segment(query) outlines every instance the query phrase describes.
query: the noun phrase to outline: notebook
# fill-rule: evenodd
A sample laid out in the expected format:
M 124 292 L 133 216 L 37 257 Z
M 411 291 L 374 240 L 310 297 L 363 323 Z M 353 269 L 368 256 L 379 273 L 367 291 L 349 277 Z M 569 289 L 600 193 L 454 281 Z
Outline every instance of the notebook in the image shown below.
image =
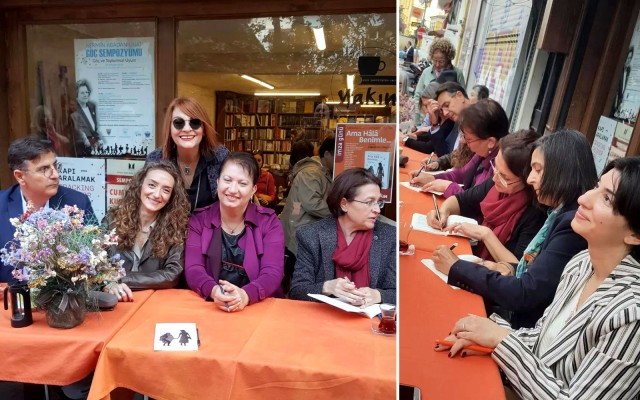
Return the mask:
M 401 185 L 410 189 L 417 192 L 422 192 L 422 186 L 412 186 L 408 181 L 406 182 L 402 182 L 400 183 Z M 435 194 L 441 197 L 444 193 L 442 192 L 433 190 L 430 190 L 426 192 Z M 459 184 L 460 187 L 463 187 L 463 184 Z
M 367 307 L 363 309 L 349 304 L 345 301 L 338 298 L 334 298 L 330 297 L 320 294 L 308 294 L 308 296 L 348 312 L 360 314 L 367 317 L 372 318 L 381 313 L 380 306 L 379 304 L 375 304 Z
M 456 234 L 441 230 L 433 228 L 427 223 L 427 216 L 423 214 L 414 213 L 412 218 L 411 227 L 412 229 L 425 232 L 430 233 L 437 235 L 449 236 L 449 235 L 453 236 L 468 237 L 468 236 L 460 234 Z M 457 215 L 452 215 L 447 218 L 447 226 L 457 223 L 468 223 L 478 225 L 477 221 L 473 219 Z

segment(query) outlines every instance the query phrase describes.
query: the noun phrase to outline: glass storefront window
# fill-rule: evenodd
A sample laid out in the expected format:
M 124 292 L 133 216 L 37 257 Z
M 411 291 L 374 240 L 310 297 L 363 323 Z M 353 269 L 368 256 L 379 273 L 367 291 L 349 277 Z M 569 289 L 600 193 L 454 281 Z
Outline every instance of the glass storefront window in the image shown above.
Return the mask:
M 264 164 L 286 166 L 292 140 L 303 137 L 317 143 L 328 134 L 333 133 L 337 122 L 395 122 L 396 30 L 396 14 L 368 14 L 268 17 L 241 19 L 180 21 L 178 27 L 176 61 L 178 95 L 194 97 L 206 108 L 213 120 L 220 139 L 232 151 L 264 151 Z M 271 90 L 256 81 L 271 85 Z

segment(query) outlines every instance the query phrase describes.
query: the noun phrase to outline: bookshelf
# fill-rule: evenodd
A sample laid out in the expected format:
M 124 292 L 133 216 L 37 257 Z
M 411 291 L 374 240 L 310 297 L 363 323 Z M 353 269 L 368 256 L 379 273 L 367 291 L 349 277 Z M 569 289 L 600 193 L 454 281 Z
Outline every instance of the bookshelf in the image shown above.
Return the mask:
M 233 92 L 224 91 L 216 93 L 216 130 L 221 135 L 225 145 L 230 151 L 245 151 L 262 150 L 265 165 L 288 165 L 289 156 L 294 132 L 303 133 L 306 139 L 318 143 L 323 139 L 320 117 L 314 115 L 315 107 L 321 102 L 321 98 L 313 99 L 271 99 L 240 94 Z

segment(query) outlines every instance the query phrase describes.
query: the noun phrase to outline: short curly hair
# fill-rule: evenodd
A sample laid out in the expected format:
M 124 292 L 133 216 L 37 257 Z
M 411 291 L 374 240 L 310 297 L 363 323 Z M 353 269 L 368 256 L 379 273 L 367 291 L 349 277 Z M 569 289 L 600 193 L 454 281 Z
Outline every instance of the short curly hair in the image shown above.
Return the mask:
M 429 49 L 429 58 L 432 59 L 435 51 L 440 51 L 449 61 L 450 64 L 455 57 L 456 51 L 452 43 L 448 39 L 444 38 L 436 38 L 432 43 Z

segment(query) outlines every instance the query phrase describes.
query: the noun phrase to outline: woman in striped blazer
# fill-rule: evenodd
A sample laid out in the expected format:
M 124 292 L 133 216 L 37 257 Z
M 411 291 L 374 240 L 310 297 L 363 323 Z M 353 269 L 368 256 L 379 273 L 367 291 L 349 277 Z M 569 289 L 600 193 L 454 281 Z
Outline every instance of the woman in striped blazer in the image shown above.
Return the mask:
M 640 399 L 640 262 L 640 195 L 640 156 L 615 160 L 606 167 L 598 185 L 578 199 L 579 207 L 572 222 L 573 229 L 588 241 L 588 249 L 576 255 L 568 264 L 564 271 L 554 299 L 534 328 L 514 330 L 493 314 L 492 319 L 469 316 L 460 319 L 455 325 L 450 338 L 457 341 L 450 351 L 450 356 L 460 353 L 462 357 L 471 353 L 464 347 L 472 343 L 493 348 L 492 357 L 505 374 L 511 389 L 524 399 Z

